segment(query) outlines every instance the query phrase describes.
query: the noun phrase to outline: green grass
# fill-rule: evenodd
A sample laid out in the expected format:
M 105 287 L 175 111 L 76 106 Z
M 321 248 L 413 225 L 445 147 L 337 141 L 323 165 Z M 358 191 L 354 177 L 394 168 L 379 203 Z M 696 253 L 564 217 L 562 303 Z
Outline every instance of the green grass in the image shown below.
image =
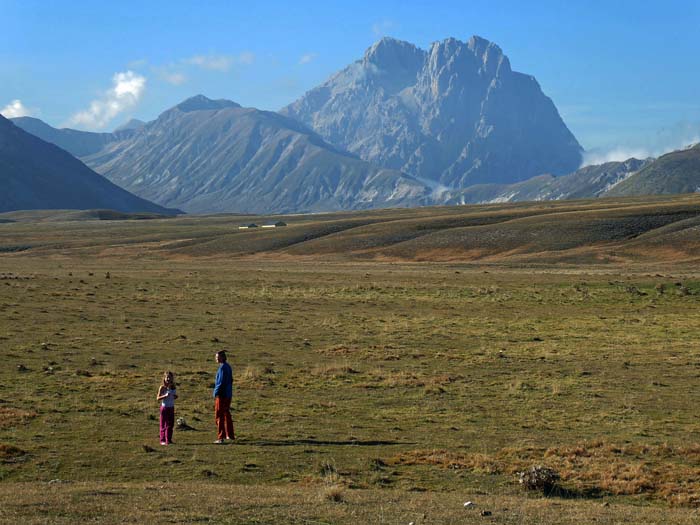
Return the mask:
M 174 511 L 161 520 L 227 522 L 214 507 L 212 494 L 229 489 L 235 502 L 250 492 L 257 504 L 236 503 L 237 515 L 228 522 L 380 523 L 376 504 L 384 500 L 385 522 L 416 521 L 423 512 L 446 524 L 465 519 L 461 504 L 468 499 L 487 501 L 497 523 L 579 523 L 594 517 L 604 524 L 624 515 L 635 521 L 691 523 L 700 497 L 700 422 L 697 417 L 700 350 L 694 342 L 699 329 L 700 277 L 692 268 L 637 265 L 632 269 L 608 265 L 513 268 L 462 263 L 427 264 L 320 259 L 189 258 L 109 252 L 116 231 L 131 233 L 120 240 L 183 237 L 223 232 L 232 218 L 185 219 L 131 223 L 59 223 L 79 236 L 69 238 L 54 225 L 21 223 L 4 226 L 4 236 L 29 245 L 44 237 L 42 257 L 31 250 L 0 256 L 0 500 L 5 522 L 74 522 L 94 504 L 84 491 L 116 492 L 100 498 L 98 513 L 108 523 L 117 507 L 128 507 L 134 521 L 143 521 L 151 489 L 164 485 L 182 493 Z M 213 353 L 228 348 L 235 373 L 234 415 L 236 444 L 215 447 L 211 389 L 216 368 Z M 175 413 L 195 429 L 175 432 L 175 446 L 159 447 L 155 394 L 163 370 L 175 372 L 179 396 Z M 517 482 L 517 471 L 541 463 L 560 471 L 565 498 L 525 496 Z
M 101 523 L 195 523 L 262 524 L 279 523 L 304 525 L 337 524 L 379 524 L 396 523 L 424 525 L 437 523 L 447 525 L 482 523 L 506 524 L 543 523 L 560 525 L 637 523 L 664 525 L 668 523 L 687 525 L 697 523 L 697 512 L 686 509 L 672 509 L 575 499 L 548 499 L 490 495 L 479 489 L 448 492 L 410 492 L 390 489 L 364 490 L 345 489 L 339 502 L 326 498 L 326 487 L 307 484 L 281 485 L 235 485 L 204 481 L 196 483 L 169 482 L 161 483 L 79 483 L 5 484 L 0 494 L 0 523 L 71 524 L 93 521 Z M 476 505 L 466 508 L 462 505 L 467 501 L 473 501 Z M 486 517 L 480 516 L 483 511 L 492 513 Z

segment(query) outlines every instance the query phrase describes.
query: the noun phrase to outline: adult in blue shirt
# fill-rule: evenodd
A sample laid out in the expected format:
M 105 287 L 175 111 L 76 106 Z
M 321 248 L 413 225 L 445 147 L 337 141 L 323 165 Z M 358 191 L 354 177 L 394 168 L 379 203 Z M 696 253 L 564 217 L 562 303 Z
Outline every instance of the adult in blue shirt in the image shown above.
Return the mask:
M 231 366 L 227 362 L 226 352 L 220 351 L 214 355 L 219 366 L 216 376 L 216 380 L 213 395 L 215 399 L 215 417 L 217 428 L 217 440 L 213 443 L 218 444 L 223 444 L 225 439 L 234 440 L 234 430 L 230 408 L 232 397 L 232 392 L 233 378 Z

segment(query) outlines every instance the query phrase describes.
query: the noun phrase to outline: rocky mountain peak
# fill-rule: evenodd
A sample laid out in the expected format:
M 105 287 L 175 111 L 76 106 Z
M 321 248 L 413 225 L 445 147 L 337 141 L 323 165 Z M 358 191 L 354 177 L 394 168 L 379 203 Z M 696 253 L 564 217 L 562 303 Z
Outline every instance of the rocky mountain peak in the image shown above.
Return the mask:
M 427 51 L 393 38 L 384 38 L 368 49 L 364 57 L 335 74 L 325 82 L 282 110 L 283 114 L 303 122 L 327 141 L 368 161 L 451 187 L 483 183 L 511 183 L 544 173 L 563 175 L 577 169 L 581 162 L 581 147 L 563 122 L 554 104 L 543 92 L 534 77 L 512 71 L 509 60 L 498 45 L 477 35 L 464 42 L 452 37 L 433 43 Z
M 131 118 L 130 120 L 115 128 L 114 131 L 115 133 L 120 131 L 133 130 L 138 129 L 142 127 L 146 124 L 145 122 L 135 118 Z
M 205 110 L 218 110 L 228 108 L 240 108 L 240 105 L 232 101 L 224 99 L 213 100 L 203 95 L 199 94 L 189 98 L 177 105 L 171 109 L 176 109 L 182 112 L 187 112 Z
M 470 39 L 467 45 L 477 58 L 480 59 L 484 70 L 488 72 L 496 73 L 503 69 L 510 72 L 510 63 L 507 56 L 503 52 L 500 47 L 496 44 L 478 36 L 474 35 Z
M 474 35 L 467 42 L 463 42 L 453 37 L 431 44 L 428 62 L 434 74 L 446 68 L 460 72 L 472 72 L 479 71 L 489 77 L 494 77 L 501 73 L 507 73 L 511 71 L 509 61 L 499 46 L 481 37 Z
M 383 70 L 416 70 L 421 67 L 426 53 L 409 42 L 402 41 L 391 37 L 384 37 L 367 49 L 362 60 L 366 64 L 372 64 Z
M 492 50 L 496 52 L 501 55 L 503 54 L 501 48 L 496 44 L 484 38 L 477 35 L 473 35 L 466 43 L 467 47 L 477 56 L 484 55 L 487 51 Z

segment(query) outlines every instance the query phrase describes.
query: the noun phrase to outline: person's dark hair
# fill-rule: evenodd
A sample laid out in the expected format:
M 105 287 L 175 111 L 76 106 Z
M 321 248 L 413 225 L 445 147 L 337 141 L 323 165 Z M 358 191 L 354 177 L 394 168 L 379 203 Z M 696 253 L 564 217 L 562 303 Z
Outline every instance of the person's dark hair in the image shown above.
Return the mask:
M 222 363 L 227 361 L 227 357 L 225 351 L 219 351 L 215 354 Z

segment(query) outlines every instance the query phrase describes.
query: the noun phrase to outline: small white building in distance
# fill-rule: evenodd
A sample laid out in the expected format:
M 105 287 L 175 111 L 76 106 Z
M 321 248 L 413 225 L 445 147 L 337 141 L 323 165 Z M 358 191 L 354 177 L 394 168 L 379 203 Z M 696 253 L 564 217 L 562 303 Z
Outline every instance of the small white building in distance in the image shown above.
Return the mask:
M 288 226 L 287 225 L 286 223 L 282 221 L 278 221 L 277 223 L 273 224 L 267 224 L 260 226 L 263 228 L 275 228 L 284 226 Z M 258 226 L 256 224 L 252 223 L 251 224 L 238 226 L 238 229 L 241 230 L 253 228 L 257 228 Z

